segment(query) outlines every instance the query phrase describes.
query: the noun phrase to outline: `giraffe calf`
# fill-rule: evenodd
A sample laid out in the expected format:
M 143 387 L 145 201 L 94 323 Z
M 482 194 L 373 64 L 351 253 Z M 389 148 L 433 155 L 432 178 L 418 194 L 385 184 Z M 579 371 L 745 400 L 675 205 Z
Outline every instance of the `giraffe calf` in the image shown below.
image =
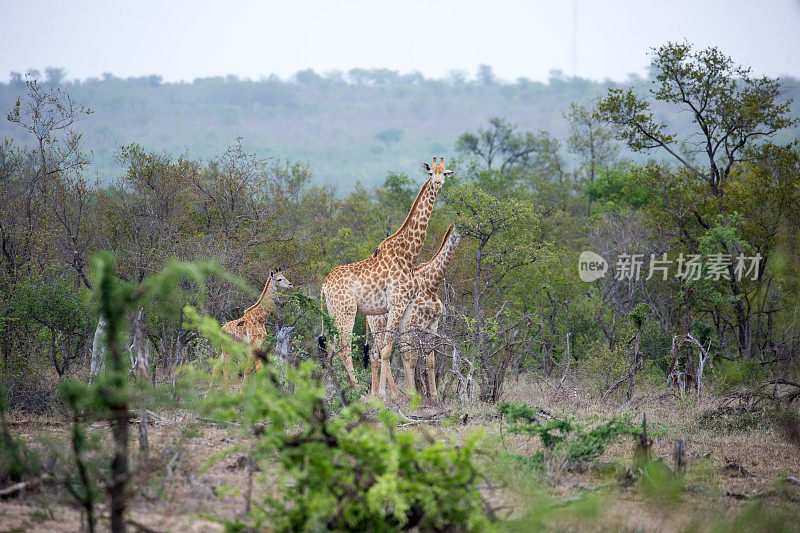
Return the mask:
M 246 310 L 241 318 L 227 322 L 222 326 L 222 330 L 231 335 L 234 339 L 246 342 L 255 348 L 260 348 L 267 336 L 265 322 L 275 306 L 275 297 L 277 288 L 286 289 L 293 287 L 292 283 L 288 281 L 280 268 L 275 272 L 271 271 L 261 295 L 257 302 Z M 247 375 L 253 366 L 260 367 L 261 363 L 260 359 L 255 359 L 251 354 L 251 364 L 248 364 Z M 228 356 L 223 350 L 221 357 L 224 361 Z

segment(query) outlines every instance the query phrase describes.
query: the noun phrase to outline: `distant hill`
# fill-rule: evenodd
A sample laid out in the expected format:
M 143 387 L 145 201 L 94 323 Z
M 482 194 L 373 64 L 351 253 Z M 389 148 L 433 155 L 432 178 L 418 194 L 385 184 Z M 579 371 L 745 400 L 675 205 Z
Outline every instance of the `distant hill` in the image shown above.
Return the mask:
M 554 75 L 545 83 L 522 80 L 505 84 L 485 77 L 481 83 L 456 78 L 448 80 L 428 79 L 416 74 L 407 75 L 382 69 L 352 71 L 346 76 L 321 76 L 311 71 L 298 72 L 289 82 L 273 77 L 259 81 L 241 80 L 231 76 L 198 79 L 191 83 L 163 83 L 158 76 L 122 79 L 112 76 L 60 84 L 78 101 L 96 112 L 77 127 L 84 133 L 85 147 L 94 153 L 92 171 L 106 181 L 120 173 L 112 155 L 117 147 L 134 141 L 149 149 L 207 159 L 222 152 L 241 135 L 248 152 L 311 163 L 317 182 L 337 185 L 342 190 L 351 189 L 358 180 L 368 186 L 382 182 L 388 171 L 415 172 L 420 161 L 435 156 L 454 157 L 454 142 L 461 133 L 483 127 L 490 116 L 504 117 L 524 130 L 536 131 L 543 129 L 560 138 L 566 138 L 568 126 L 562 115 L 572 101 L 588 104 L 613 84 Z M 0 85 L 0 109 L 5 115 L 26 88 L 19 81 Z M 800 117 L 800 84 L 796 79 L 785 79 L 786 92 L 795 99 L 794 113 Z M 5 120 L 0 121 L 0 137 L 24 141 L 17 126 Z M 657 117 L 681 129 L 682 117 L 671 116 L 664 110 L 656 109 Z M 637 77 L 630 81 L 643 89 L 647 81 Z M 798 136 L 797 130 L 782 134 L 783 140 Z

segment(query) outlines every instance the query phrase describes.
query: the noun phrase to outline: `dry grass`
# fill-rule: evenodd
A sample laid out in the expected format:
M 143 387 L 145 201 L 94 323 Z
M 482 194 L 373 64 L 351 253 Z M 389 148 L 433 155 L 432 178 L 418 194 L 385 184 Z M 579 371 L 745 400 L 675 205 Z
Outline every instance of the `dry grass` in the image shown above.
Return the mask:
M 669 464 L 674 440 L 685 437 L 689 460 L 684 489 L 673 498 L 645 492 L 632 476 L 632 442 L 627 438 L 610 447 L 597 463 L 601 466 L 577 473 L 553 462 L 542 475 L 512 459 L 512 455 L 529 455 L 541 448 L 538 440 L 504 433 L 495 406 L 449 404 L 450 416 L 445 423 L 410 426 L 416 431 L 426 431 L 437 438 L 457 442 L 476 429 L 486 434 L 480 459 L 487 472 L 487 481 L 481 490 L 512 531 L 545 528 L 564 530 L 627 530 L 660 531 L 706 530 L 726 521 L 730 522 L 754 501 L 760 501 L 771 514 L 783 510 L 800 516 L 800 488 L 780 483 L 788 475 L 800 476 L 800 446 L 784 439 L 786 434 L 763 413 L 763 422 L 732 430 L 698 423 L 702 413 L 720 404 L 713 394 L 700 401 L 681 401 L 662 390 L 639 388 L 633 402 L 593 400 L 580 384 L 567 380 L 560 389 L 525 377 L 509 382 L 502 400 L 524 402 L 557 415 L 568 414 L 579 421 L 590 422 L 612 416 L 627 415 L 638 421 L 646 413 L 655 455 Z M 135 476 L 132 484 L 131 519 L 158 531 L 219 531 L 223 528 L 203 517 L 208 514 L 227 519 L 244 518 L 249 471 L 239 451 L 209 464 L 209 459 L 243 443 L 241 432 L 204 423 L 185 413 L 162 413 L 165 419 L 150 428 L 151 449 L 148 462 L 139 459 L 132 442 Z M 81 524 L 80 514 L 70 500 L 49 484 L 40 489 L 0 503 L 0 531 L 77 531 Z M 15 432 L 31 443 L 45 433 L 64 433 L 68 427 L 53 417 L 18 418 L 11 421 Z M 264 472 L 255 472 L 253 499 L 260 499 L 278 478 L 268 465 L 260 465 Z
M 589 392 L 578 383 L 568 381 L 561 387 L 524 378 L 509 383 L 501 401 L 522 402 L 557 415 L 565 414 L 587 423 L 610 417 L 626 415 L 641 423 L 643 413 L 647 416 L 649 432 L 653 439 L 652 455 L 670 466 L 674 442 L 680 438 L 686 439 L 689 463 L 685 475 L 686 490 L 673 499 L 662 499 L 644 494 L 638 482 L 628 483 L 626 475 L 633 467 L 633 442 L 627 438 L 610 447 L 597 463 L 601 466 L 581 473 L 558 469 L 559 465 L 547 465 L 542 476 L 515 464 L 506 480 L 510 518 L 532 513 L 531 506 L 517 503 L 526 490 L 540 496 L 536 503 L 544 507 L 587 494 L 581 504 L 585 508 L 555 514 L 543 524 L 554 529 L 589 529 L 663 531 L 706 530 L 735 518 L 749 504 L 760 501 L 768 509 L 800 514 L 800 488 L 784 483 L 787 475 L 800 476 L 800 446 L 786 439 L 787 430 L 774 423 L 771 412 L 755 413 L 761 422 L 753 425 L 749 419 L 742 429 L 702 428 L 698 420 L 702 414 L 719 406 L 720 398 L 712 393 L 701 399 L 679 399 L 661 389 L 647 389 L 640 386 L 632 402 L 613 400 L 603 402 L 591 399 Z M 502 452 L 527 456 L 542 448 L 537 439 L 505 434 L 500 443 L 501 425 L 495 410 L 487 406 L 473 405 L 461 408 L 470 415 L 468 424 L 458 430 L 482 429 L 497 448 L 495 455 Z M 591 520 L 581 515 L 591 509 Z M 543 483 L 547 486 L 546 495 L 541 497 Z M 735 419 L 728 425 L 737 426 Z

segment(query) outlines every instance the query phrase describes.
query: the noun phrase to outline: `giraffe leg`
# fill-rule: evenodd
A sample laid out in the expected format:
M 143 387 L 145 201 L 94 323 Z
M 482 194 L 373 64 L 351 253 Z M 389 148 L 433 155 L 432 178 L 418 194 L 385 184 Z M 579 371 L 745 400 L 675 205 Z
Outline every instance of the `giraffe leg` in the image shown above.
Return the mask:
M 401 360 L 404 368 L 405 382 L 404 391 L 409 397 L 413 397 L 416 393 L 416 389 L 414 381 L 414 374 L 418 353 L 414 348 L 413 341 L 407 332 L 410 326 L 412 311 L 412 305 L 409 305 L 401 318 L 396 337 L 399 343 Z M 391 374 L 389 374 L 390 385 L 395 395 L 398 394 L 397 388 L 394 384 Z
M 251 359 L 253 360 L 248 370 L 255 369 L 256 373 L 260 372 L 263 366 L 262 359 L 256 355 L 255 348 L 262 348 L 267 337 L 267 332 L 264 326 L 260 325 L 253 333 L 248 336 L 250 342 L 254 348 L 250 353 Z
M 376 349 L 372 349 L 370 355 L 370 360 L 371 382 L 370 395 L 376 395 L 378 388 L 378 383 L 380 371 L 380 364 L 379 355 Z
M 373 332 L 373 347 L 370 353 L 371 379 L 371 386 L 370 395 L 374 395 L 378 394 L 378 386 L 381 364 L 380 359 L 380 355 L 382 348 L 385 344 L 387 336 L 386 327 L 387 315 L 379 315 L 375 316 L 367 316 L 368 329 Z M 390 371 L 386 375 L 386 379 L 392 391 L 398 395 L 398 390 L 396 384 Z
M 257 374 L 262 368 L 263 364 L 260 358 L 256 357 L 252 351 L 249 356 L 248 364 L 244 373 L 244 377 L 247 378 L 254 370 Z
M 389 352 L 389 360 L 387 363 L 387 367 L 386 380 L 389 386 L 392 393 L 395 397 L 400 397 L 400 391 L 397 386 L 392 374 L 391 369 L 391 352 Z
M 371 341 L 372 345 L 369 353 L 371 380 L 370 395 L 375 395 L 377 391 L 379 368 L 378 359 L 376 355 L 379 351 L 380 347 L 380 342 L 379 331 L 381 331 L 380 321 L 384 317 L 376 316 L 366 316 L 367 334 L 371 333 L 372 335 Z
M 252 372 L 255 367 L 256 367 L 257 363 L 256 359 L 251 352 L 248 356 L 247 365 L 245 368 L 243 376 L 244 379 L 247 379 Z
M 410 317 L 410 296 L 396 299 L 392 306 L 388 315 L 386 328 L 385 341 L 381 349 L 381 369 L 378 393 L 379 397 L 385 397 L 385 387 L 388 375 L 393 394 L 398 395 L 398 391 L 391 376 L 391 370 L 389 362 L 393 347 L 395 337 L 407 323 Z
M 380 369 L 379 355 L 382 344 L 383 334 L 381 333 L 385 328 L 385 316 L 366 316 L 367 326 L 367 331 L 372 333 L 372 346 L 369 354 L 371 378 L 370 397 L 377 394 Z
M 389 357 L 392 349 L 391 342 L 387 342 L 381 349 L 380 354 L 380 376 L 378 390 L 378 395 L 383 398 L 385 395 L 385 391 L 387 375 L 390 375 L 391 370 L 389 362 Z
M 418 355 L 418 351 L 415 347 L 411 347 L 401 352 L 401 355 L 404 369 L 405 381 L 405 388 L 406 392 L 409 396 L 413 396 L 416 392 L 416 389 L 414 381 L 414 376 Z
M 339 333 L 339 340 L 337 344 L 337 349 L 341 354 L 345 368 L 352 384 L 356 384 L 356 379 L 351 354 L 351 350 L 352 332 L 354 327 L 357 308 L 354 298 L 347 301 L 338 302 L 333 313 Z

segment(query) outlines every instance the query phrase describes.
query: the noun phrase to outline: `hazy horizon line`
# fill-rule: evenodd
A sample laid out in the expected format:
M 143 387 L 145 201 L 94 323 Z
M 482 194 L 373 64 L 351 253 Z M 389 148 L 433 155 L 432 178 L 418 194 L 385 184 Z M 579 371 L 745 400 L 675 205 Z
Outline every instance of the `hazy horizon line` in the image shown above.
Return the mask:
M 8 72 L 8 81 L 0 84 L 9 85 L 15 83 L 15 75 L 19 76 L 19 82 L 28 76 L 46 82 L 51 81 L 46 72 L 52 68 L 62 71 L 60 82 L 73 83 L 96 81 L 149 79 L 158 78 L 158 84 L 192 84 L 198 81 L 214 79 L 239 82 L 261 82 L 277 80 L 284 83 L 298 83 L 297 76 L 308 72 L 326 81 L 338 81 L 353 85 L 361 84 L 352 78 L 352 73 L 364 72 L 368 74 L 382 71 L 394 75 L 396 81 L 407 81 L 411 79 L 446 82 L 456 85 L 460 84 L 469 85 L 481 84 L 480 75 L 481 67 L 488 66 L 492 75 L 491 80 L 483 85 L 513 85 L 523 82 L 548 84 L 554 80 L 558 81 L 581 80 L 597 83 L 620 83 L 650 80 L 647 73 L 629 72 L 624 79 L 615 79 L 609 76 L 601 79 L 567 73 L 560 69 L 553 69 L 549 71 L 547 78 L 534 78 L 522 76 L 512 80 L 495 76 L 490 65 L 480 65 L 472 75 L 462 69 L 451 69 L 446 77 L 426 76 L 418 70 L 406 71 L 395 70 L 384 67 L 365 68 L 355 67 L 347 71 L 337 70 L 319 72 L 311 68 L 301 69 L 286 77 L 282 77 L 276 73 L 262 74 L 257 79 L 233 73 L 200 76 L 190 79 L 167 79 L 163 74 L 155 73 L 140 75 L 119 76 L 110 71 L 106 71 L 97 76 L 89 76 L 82 78 L 68 78 L 69 70 L 65 67 L 48 66 L 43 69 L 31 68 L 21 71 L 12 70 Z M 772 77 L 776 79 L 799 79 L 795 75 L 787 73 Z

